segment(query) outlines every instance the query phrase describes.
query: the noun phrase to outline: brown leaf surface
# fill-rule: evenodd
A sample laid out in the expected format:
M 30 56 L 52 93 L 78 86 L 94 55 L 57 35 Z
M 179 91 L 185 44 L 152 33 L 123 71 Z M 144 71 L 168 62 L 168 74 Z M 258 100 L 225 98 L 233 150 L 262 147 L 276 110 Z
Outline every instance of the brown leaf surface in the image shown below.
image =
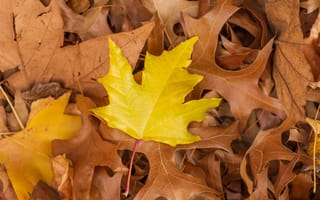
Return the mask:
M 142 0 L 142 4 L 150 11 L 153 13 L 157 12 L 159 15 L 160 19 L 163 24 L 165 24 L 165 32 L 168 38 L 170 44 L 174 44 L 178 41 L 178 36 L 175 34 L 174 29 L 174 25 L 180 22 L 180 14 L 183 13 L 187 13 L 192 16 L 195 17 L 197 16 L 198 6 L 198 2 L 196 1 L 180 0 L 172 0 L 168 1 L 158 0 Z
M 139 191 L 134 198 L 136 200 L 143 200 L 154 199 L 162 197 L 169 199 L 185 199 L 196 198 L 205 194 L 209 196 L 209 199 L 219 199 L 219 192 L 215 191 L 207 186 L 204 180 L 191 176 L 179 170 L 175 163 L 175 155 L 176 149 L 168 145 L 149 141 L 144 141 L 139 147 L 137 151 L 145 154 L 149 162 L 150 169 L 149 171 L 147 180 L 145 184 Z M 127 149 L 132 150 L 136 140 L 116 129 L 112 129 L 103 124 L 100 129 L 105 139 L 119 142 L 119 149 Z
M 296 164 L 296 162 L 301 161 L 309 165 L 311 162 L 310 158 L 306 155 L 299 152 L 294 152 L 282 143 L 282 134 L 290 129 L 294 120 L 295 120 L 294 116 L 291 116 L 285 120 L 279 127 L 259 132 L 252 145 L 247 151 L 245 156 L 241 164 L 241 175 L 248 188 L 248 192 L 254 194 L 255 189 L 252 181 L 260 179 L 259 176 L 266 167 L 270 161 L 275 160 L 290 161 L 295 160 L 295 162 L 287 165 L 288 169 L 284 168 L 279 170 L 284 170 L 293 169 L 292 165 Z M 278 175 L 278 181 L 275 186 L 277 186 L 275 195 L 280 195 L 279 191 L 283 190 L 283 183 L 278 182 L 290 179 L 291 180 L 293 174 L 290 174 L 289 171 L 285 172 L 281 171 L 284 173 Z M 246 166 L 250 166 L 250 173 L 254 177 L 251 179 L 248 173 L 247 169 L 245 169 Z M 284 180 L 280 179 L 284 177 Z M 269 187 L 266 184 L 265 187 Z
M 92 103 L 87 99 L 80 98 L 80 108 L 83 112 L 82 117 L 82 126 L 79 134 L 75 137 L 69 140 L 59 140 L 53 141 L 53 155 L 66 154 L 66 157 L 72 161 L 74 169 L 73 184 L 73 199 L 79 199 L 88 200 L 90 196 L 90 189 L 94 172 L 95 166 L 107 166 L 114 171 L 119 171 L 125 167 L 121 164 L 121 160 L 117 152 L 118 147 L 113 144 L 103 140 L 98 133 L 95 128 L 97 126 L 95 120 L 88 116 L 88 111 L 84 111 L 93 107 Z
M 238 122 L 234 122 L 234 123 L 230 125 L 227 127 L 209 126 L 205 126 L 201 125 L 197 127 L 190 127 L 189 131 L 193 134 L 201 136 L 201 140 L 197 142 L 187 145 L 179 145 L 178 147 L 183 149 L 185 148 L 190 149 L 194 149 L 209 148 L 220 149 L 228 152 L 232 152 L 231 146 L 231 142 L 239 137 L 240 137 L 239 127 L 239 123 Z
M 100 37 L 79 44 L 79 45 L 63 47 L 63 24 L 59 8 L 55 0 L 52 0 L 49 6 L 45 8 L 39 1 L 25 1 L 23 4 L 15 3 L 15 0 L 6 1 L 1 8 L 0 17 L 4 20 L 1 20 L 0 25 L 5 31 L 0 33 L 0 42 L 4 44 L 5 48 L 0 48 L 0 61 L 1 69 L 5 70 L 19 65 L 20 72 L 14 74 L 8 80 L 11 85 L 17 89 L 26 89 L 36 82 L 48 82 L 52 80 L 58 80 L 63 82 L 65 87 L 77 89 L 93 96 L 101 96 L 104 92 L 103 88 L 94 80 L 106 73 L 108 69 L 108 51 L 107 42 L 108 38 L 112 38 L 121 47 L 124 54 L 127 58 L 132 66 L 134 66 L 139 56 L 141 50 L 153 26 L 151 22 L 134 31 L 126 33 L 125 32 L 113 35 Z
M 142 152 L 145 153 L 149 161 L 150 169 L 147 181 L 143 188 L 141 189 L 135 197 L 135 199 L 144 200 L 153 199 L 159 197 L 164 197 L 168 199 L 185 199 L 196 198 L 196 196 L 205 193 L 211 194 L 211 199 L 219 199 L 216 192 L 211 189 L 202 181 L 189 175 L 183 173 L 178 169 L 174 163 L 174 157 L 175 149 L 167 145 L 162 144 L 158 143 L 149 142 L 147 143 L 143 143 L 143 148 Z
M 91 195 L 91 199 L 104 200 L 120 200 L 120 187 L 121 179 L 123 174 L 118 172 L 113 175 L 114 176 L 109 176 L 105 169 L 101 167 L 97 167 L 95 170 L 94 176 L 93 177 L 92 186 L 90 194 Z
M 246 68 L 238 71 L 227 71 L 218 66 L 214 59 L 212 57 L 216 52 L 216 48 L 218 41 L 218 35 L 224 24 L 239 8 L 233 6 L 227 1 L 217 1 L 216 6 L 208 13 L 199 19 L 194 19 L 186 15 L 183 16 L 185 29 L 189 37 L 196 35 L 199 35 L 199 40 L 195 47 L 193 54 L 193 62 L 190 71 L 195 73 L 199 73 L 205 77 L 196 90 L 195 97 L 199 98 L 204 90 L 208 89 L 216 91 L 229 102 L 231 110 L 236 119 L 240 119 L 240 127 L 244 128 L 248 117 L 253 109 L 262 108 L 283 117 L 282 105 L 278 100 L 264 94 L 257 84 L 260 77 L 265 69 L 269 55 L 272 49 L 272 40 L 269 41 L 263 49 L 259 51 L 257 56 L 253 63 Z
M 273 61 L 273 75 L 277 89 L 277 94 L 283 105 L 288 116 L 294 113 L 295 121 L 303 121 L 305 117 L 304 107 L 306 104 L 306 98 L 307 87 L 313 79 L 310 67 L 303 55 L 303 35 L 300 28 L 299 15 L 299 1 L 295 0 L 291 0 L 287 1 L 266 1 L 266 10 L 269 22 L 272 27 L 273 31 L 277 36 L 275 44 L 276 46 Z M 286 10 L 286 13 L 281 11 Z M 282 14 L 278 15 L 280 11 Z
M 109 9 L 102 7 L 94 7 L 87 10 L 81 15 L 74 12 L 71 8 L 67 6 L 64 0 L 56 0 L 58 5 L 61 10 L 61 14 L 64 24 L 64 31 L 66 32 L 77 33 L 82 40 L 83 41 L 100 36 L 109 34 L 113 34 L 107 22 L 107 16 L 109 12 Z

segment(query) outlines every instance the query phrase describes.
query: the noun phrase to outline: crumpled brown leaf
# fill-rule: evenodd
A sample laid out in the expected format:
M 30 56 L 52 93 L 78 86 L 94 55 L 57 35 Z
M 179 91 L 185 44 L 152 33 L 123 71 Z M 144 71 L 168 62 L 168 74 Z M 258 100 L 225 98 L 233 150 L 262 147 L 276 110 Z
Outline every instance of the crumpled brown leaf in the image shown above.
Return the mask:
M 288 116 L 294 113 L 295 121 L 303 121 L 305 117 L 304 107 L 306 104 L 306 97 L 307 87 L 313 79 L 310 67 L 303 55 L 303 35 L 300 28 L 299 15 L 299 0 L 280 1 L 276 0 L 277 1 L 266 1 L 266 11 L 268 19 L 274 33 L 277 35 L 275 44 L 276 46 L 273 61 L 273 75 L 277 89 L 277 94 L 283 105 L 283 107 Z M 282 11 L 286 9 L 286 13 Z M 283 13 L 279 16 L 279 12 Z
M 110 38 L 119 45 L 132 66 L 134 66 L 140 54 L 140 52 L 149 34 L 153 27 L 153 23 L 148 23 L 140 28 L 128 33 L 122 33 L 100 37 L 82 43 L 78 45 L 63 47 L 63 23 L 59 8 L 55 0 L 52 0 L 48 7 L 43 6 L 40 1 L 27 1 L 23 4 L 15 3 L 16 0 L 5 1 L 1 8 L 0 16 L 1 18 L 0 25 L 3 29 L 0 34 L 0 41 L 4 46 L 0 50 L 0 63 L 2 71 L 18 66 L 20 71 L 9 77 L 8 81 L 13 88 L 24 90 L 37 82 L 48 82 L 52 80 L 57 80 L 62 81 L 65 87 L 72 88 L 85 92 L 94 97 L 103 96 L 104 92 L 103 88 L 94 80 L 106 73 L 108 69 L 108 49 L 107 40 Z
M 290 116 L 278 127 L 264 131 L 260 131 L 254 141 L 250 148 L 248 149 L 244 158 L 242 161 L 241 166 L 240 173 L 242 177 L 248 188 L 249 194 L 256 195 L 255 191 L 258 189 L 254 185 L 254 181 L 262 181 L 261 177 L 259 177 L 264 170 L 267 170 L 269 162 L 275 160 L 290 161 L 294 160 L 294 163 L 288 164 L 286 167 L 293 169 L 291 165 L 293 165 L 300 161 L 310 166 L 311 162 L 310 157 L 300 151 L 296 152 L 293 151 L 287 147 L 282 143 L 282 134 L 290 129 L 294 120 L 295 120 L 294 116 Z M 289 172 L 278 174 L 278 181 L 289 181 L 292 180 L 291 174 Z M 274 195 L 280 195 L 279 191 L 281 192 L 285 184 L 279 182 Z M 249 164 L 250 168 L 250 171 L 249 174 L 246 168 Z M 260 187 L 265 187 L 264 192 L 266 187 L 270 187 L 266 184 Z M 284 176 L 285 180 L 283 180 L 279 177 Z M 251 173 L 253 177 L 249 178 Z M 276 198 L 280 198 L 280 196 L 276 196 Z
M 89 99 L 79 96 L 79 108 L 82 112 L 82 127 L 77 136 L 68 140 L 56 140 L 52 142 L 53 155 L 66 154 L 66 157 L 72 161 L 74 170 L 73 181 L 73 198 L 76 199 L 90 200 L 90 191 L 92 179 L 94 174 L 94 170 L 96 166 L 107 166 L 114 171 L 120 171 L 125 168 L 122 164 L 121 160 L 117 152 L 118 146 L 109 142 L 103 140 L 100 136 L 96 129 L 96 121 L 88 116 L 88 109 L 94 107 L 94 105 Z
M 205 89 L 215 90 L 229 102 L 231 110 L 236 119 L 240 119 L 240 127 L 243 129 L 252 110 L 256 108 L 262 108 L 283 117 L 284 115 L 280 101 L 265 94 L 258 86 L 258 81 L 266 66 L 269 55 L 272 49 L 272 40 L 269 41 L 262 50 L 260 50 L 255 60 L 248 66 L 244 69 L 237 71 L 226 71 L 219 67 L 212 56 L 215 55 L 217 43 L 218 43 L 218 35 L 224 24 L 239 8 L 231 5 L 229 1 L 217 1 L 215 7 L 205 15 L 199 19 L 194 19 L 186 15 L 183 15 L 183 24 L 188 37 L 199 35 L 199 40 L 195 46 L 193 54 L 193 60 L 190 71 L 204 76 L 204 80 L 199 84 L 194 93 L 195 98 L 199 98 Z

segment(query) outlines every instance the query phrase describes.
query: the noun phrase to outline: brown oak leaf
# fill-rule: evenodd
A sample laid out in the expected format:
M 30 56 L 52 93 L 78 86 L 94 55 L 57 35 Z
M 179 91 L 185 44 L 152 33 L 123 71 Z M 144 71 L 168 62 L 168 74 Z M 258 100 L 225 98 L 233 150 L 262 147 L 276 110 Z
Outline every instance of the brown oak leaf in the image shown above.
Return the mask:
M 86 105 L 78 106 L 84 109 L 79 108 L 82 112 L 82 126 L 77 136 L 68 140 L 57 140 L 53 141 L 52 146 L 54 155 L 66 154 L 66 157 L 72 161 L 74 170 L 73 183 L 73 199 L 79 199 L 88 200 L 90 196 L 90 191 L 92 179 L 94 174 L 94 170 L 96 166 L 106 166 L 115 171 L 120 171 L 125 168 L 123 165 L 119 156 L 117 153 L 118 146 L 109 142 L 103 140 L 95 128 L 97 125 L 95 120 L 88 116 L 88 109 L 85 109 Z M 90 108 L 94 107 L 92 103 L 85 103 L 89 101 L 84 99 L 82 104 L 87 104 Z
M 145 154 L 149 161 L 150 167 L 148 178 L 146 183 L 137 194 L 135 197 L 136 200 L 145 200 L 154 199 L 158 197 L 163 197 L 169 199 L 184 199 L 197 198 L 195 197 L 204 193 L 210 194 L 211 199 L 219 199 L 219 193 L 208 187 L 203 180 L 193 177 L 182 172 L 178 169 L 174 162 L 175 148 L 169 146 L 164 144 L 151 142 L 146 142 L 141 145 L 141 151 Z
M 268 163 L 273 160 L 277 160 L 288 161 L 297 160 L 291 164 L 295 164 L 300 161 L 307 164 L 311 163 L 310 157 L 300 152 L 294 152 L 290 149 L 285 146 L 282 142 L 282 134 L 290 129 L 295 118 L 291 115 L 278 127 L 264 131 L 260 131 L 257 136 L 253 142 L 252 146 L 248 149 L 245 156 L 241 163 L 241 167 L 240 172 L 242 177 L 248 188 L 248 192 L 253 195 L 257 188 L 254 187 L 254 182 L 253 180 L 257 181 L 262 172 L 268 168 Z M 279 191 L 279 187 L 283 188 L 283 183 L 277 183 L 278 187 L 275 195 L 280 195 Z M 250 174 L 252 174 L 253 178 L 250 177 L 248 173 L 248 166 L 250 166 Z M 278 176 L 284 175 L 287 180 L 288 173 L 283 173 Z M 269 187 L 267 183 L 263 187 Z
M 204 194 L 209 195 L 211 199 L 220 199 L 219 197 L 220 193 L 211 188 L 206 185 L 205 180 L 200 179 L 192 176 L 179 170 L 175 163 L 175 157 L 176 148 L 170 146 L 165 144 L 149 141 L 145 141 L 138 147 L 137 151 L 145 154 L 149 162 L 150 169 L 146 183 L 139 191 L 134 198 L 136 200 L 145 200 L 154 199 L 162 197 L 169 199 L 189 199 L 192 197 L 196 197 Z M 100 128 L 102 134 L 105 139 L 117 142 L 119 146 L 119 150 L 131 150 L 135 144 L 136 140 L 119 130 L 110 128 L 101 123 Z
M 193 62 L 190 71 L 204 76 L 204 80 L 198 85 L 194 94 L 196 98 L 199 98 L 205 89 L 214 90 L 216 91 L 229 102 L 231 110 L 236 119 L 240 119 L 240 127 L 244 128 L 251 111 L 257 108 L 262 108 L 283 117 L 284 115 L 280 101 L 267 95 L 259 88 L 258 83 L 260 77 L 265 69 L 272 47 L 273 41 L 271 40 L 267 43 L 263 49 L 259 51 L 255 60 L 244 69 L 237 71 L 227 71 L 218 66 L 212 55 L 215 55 L 218 41 L 218 35 L 224 24 L 238 9 L 237 7 L 231 5 L 230 1 L 218 1 L 215 7 L 205 15 L 199 19 L 193 19 L 187 15 L 183 15 L 184 25 L 186 33 L 190 37 L 195 35 L 199 35 L 199 40 L 195 46 L 193 54 Z

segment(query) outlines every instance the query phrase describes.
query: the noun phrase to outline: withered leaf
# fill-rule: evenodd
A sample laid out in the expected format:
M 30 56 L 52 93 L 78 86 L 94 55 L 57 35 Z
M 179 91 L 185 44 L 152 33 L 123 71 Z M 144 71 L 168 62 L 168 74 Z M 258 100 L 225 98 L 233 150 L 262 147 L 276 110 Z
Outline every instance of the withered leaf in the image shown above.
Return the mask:
M 80 97 L 81 104 L 88 104 L 86 105 L 80 105 L 82 111 L 82 126 L 77 136 L 68 140 L 57 140 L 53 141 L 52 145 L 53 151 L 53 155 L 66 154 L 66 157 L 72 161 L 74 169 L 73 186 L 73 198 L 76 199 L 90 200 L 90 189 L 95 167 L 98 166 L 107 166 L 114 171 L 119 170 L 126 168 L 122 164 L 119 156 L 117 153 L 117 146 L 109 142 L 103 140 L 100 136 L 95 127 L 97 126 L 95 120 L 88 116 L 88 108 L 93 106 L 88 99 Z M 86 111 L 82 110 L 85 109 Z
M 109 8 L 99 7 L 94 7 L 87 10 L 81 15 L 74 12 L 71 8 L 67 6 L 64 0 L 56 0 L 58 5 L 61 10 L 61 14 L 64 24 L 64 31 L 66 32 L 77 33 L 82 40 L 83 41 L 96 37 L 101 36 L 108 34 L 113 34 L 107 22 L 107 16 L 109 12 Z
M 193 127 L 189 128 L 190 132 L 201 137 L 201 140 L 189 145 L 180 145 L 177 147 L 184 149 L 195 148 L 193 149 L 200 148 L 198 149 L 205 148 L 211 148 L 220 149 L 228 152 L 232 152 L 231 146 L 231 142 L 239 137 L 240 137 L 239 126 L 239 122 L 234 122 L 234 123 L 228 126 L 229 127 L 224 127 L 208 126 L 206 127 L 202 125 L 195 127 Z
M 174 26 L 175 24 L 180 22 L 180 13 L 187 13 L 192 16 L 195 17 L 197 16 L 198 6 L 198 2 L 196 1 L 178 0 L 172 0 L 164 3 L 163 1 L 159 0 L 142 0 L 142 4 L 152 12 L 157 12 L 159 15 L 160 19 L 163 24 L 165 24 L 165 32 L 168 37 L 169 41 L 170 44 L 174 44 L 177 40 L 178 36 L 175 34 L 174 30 Z
M 0 64 L 3 71 L 12 67 L 19 66 L 20 71 L 11 76 L 8 81 L 14 88 L 23 90 L 29 88 L 33 83 L 40 82 L 48 82 L 51 80 L 58 80 L 62 81 L 65 87 L 79 90 L 94 96 L 104 96 L 104 89 L 94 80 L 107 72 L 108 68 L 108 47 L 107 40 L 111 38 L 119 44 L 128 60 L 131 65 L 134 66 L 139 56 L 141 50 L 149 34 L 153 27 L 153 23 L 148 23 L 140 28 L 128 33 L 122 33 L 100 37 L 72 46 L 62 47 L 63 43 L 63 21 L 56 0 L 52 0 L 49 6 L 45 7 L 40 1 L 25 1 L 22 3 L 16 0 L 8 0 L 2 5 L 0 15 L 1 19 L 0 26 L 5 31 L 1 31 L 0 36 L 0 41 L 3 45 L 0 51 Z
M 219 67 L 212 56 L 216 54 L 216 48 L 218 41 L 218 35 L 224 24 L 228 19 L 233 14 L 239 9 L 233 6 L 227 1 L 217 1 L 215 7 L 205 15 L 199 19 L 194 19 L 186 15 L 183 15 L 185 29 L 188 36 L 199 35 L 199 41 L 195 46 L 193 56 L 193 60 L 190 71 L 195 73 L 199 73 L 205 77 L 203 81 L 199 84 L 194 93 L 195 98 L 199 98 L 204 89 L 215 90 L 229 102 L 231 110 L 236 119 L 240 119 L 240 127 L 243 128 L 252 110 L 258 108 L 262 108 L 283 117 L 284 115 L 280 101 L 267 95 L 259 88 L 258 83 L 260 77 L 265 69 L 272 46 L 273 41 L 271 40 L 267 43 L 263 49 L 259 51 L 257 56 L 253 63 L 246 68 L 238 71 L 227 71 Z
M 245 156 L 241 164 L 241 168 L 240 172 L 242 177 L 248 188 L 248 192 L 252 195 L 255 190 L 253 184 L 253 180 L 259 179 L 258 175 L 262 172 L 270 161 L 275 160 L 281 160 L 288 161 L 295 160 L 310 164 L 311 160 L 307 155 L 302 154 L 299 152 L 294 152 L 285 146 L 282 142 L 282 134 L 290 129 L 294 120 L 294 116 L 289 116 L 280 126 L 275 128 L 264 131 L 260 131 L 254 141 L 251 147 L 247 151 Z M 249 177 L 246 167 L 249 164 L 250 169 L 253 179 Z M 266 184 L 265 187 L 269 187 Z
M 174 148 L 164 144 L 151 142 L 145 142 L 141 147 L 143 148 L 142 151 L 147 156 L 150 165 L 150 169 L 147 181 L 145 185 L 141 189 L 135 197 L 135 199 L 140 200 L 146 200 L 153 199 L 159 197 L 163 197 L 169 199 L 190 199 L 190 198 L 203 193 L 207 193 L 212 195 L 212 199 L 221 199 L 217 197 L 219 194 L 212 189 L 205 185 L 204 181 L 183 173 L 177 167 L 173 162 L 175 149 Z
M 299 1 L 295 0 L 290 0 L 286 1 L 266 1 L 266 11 L 270 25 L 271 25 L 273 30 L 277 35 L 275 44 L 276 46 L 273 61 L 273 75 L 277 89 L 278 96 L 282 103 L 285 111 L 288 116 L 294 113 L 295 121 L 303 121 L 305 117 L 304 107 L 306 103 L 306 97 L 307 87 L 313 79 L 310 67 L 303 54 L 303 35 L 300 28 L 299 13 Z M 285 8 L 286 12 L 282 12 Z M 282 14 L 278 15 L 280 11 Z

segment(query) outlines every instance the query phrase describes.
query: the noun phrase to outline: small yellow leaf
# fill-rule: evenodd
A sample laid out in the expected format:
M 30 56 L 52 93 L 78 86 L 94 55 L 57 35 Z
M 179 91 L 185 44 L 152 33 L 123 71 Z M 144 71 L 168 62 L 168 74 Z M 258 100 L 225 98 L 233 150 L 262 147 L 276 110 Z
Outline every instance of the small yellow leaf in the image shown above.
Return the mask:
M 18 197 L 21 200 L 29 199 L 29 195 L 32 191 L 34 186 L 41 180 L 45 181 L 47 184 L 51 184 L 52 175 L 51 164 L 51 141 L 55 139 L 67 139 L 75 135 L 80 129 L 81 123 L 80 116 L 65 115 L 64 110 L 68 102 L 70 92 L 51 102 L 41 110 L 27 123 L 27 127 L 11 136 L 0 140 L 0 162 L 4 164 L 7 170 L 9 178 Z
M 113 42 L 109 40 L 110 62 L 110 66 L 108 74 L 99 79 L 107 91 L 109 96 L 110 104 L 106 106 L 97 108 L 93 110 L 96 115 L 104 119 L 110 127 L 116 128 L 123 131 L 136 139 L 151 140 L 168 144 L 172 146 L 179 144 L 188 144 L 200 140 L 200 136 L 195 136 L 188 132 L 187 127 L 190 122 L 202 120 L 206 111 L 210 108 L 217 107 L 222 99 L 204 99 L 192 101 L 184 103 L 186 95 L 191 92 L 194 86 L 203 79 L 201 75 L 191 74 L 185 69 L 191 62 L 190 57 L 192 52 L 194 43 L 198 40 L 196 36 L 179 45 L 170 51 L 164 51 L 161 56 L 155 56 L 147 53 L 145 60 L 145 67 L 142 76 L 142 81 L 139 85 L 134 79 L 132 73 L 132 69 L 128 62 L 121 53 L 121 49 Z

